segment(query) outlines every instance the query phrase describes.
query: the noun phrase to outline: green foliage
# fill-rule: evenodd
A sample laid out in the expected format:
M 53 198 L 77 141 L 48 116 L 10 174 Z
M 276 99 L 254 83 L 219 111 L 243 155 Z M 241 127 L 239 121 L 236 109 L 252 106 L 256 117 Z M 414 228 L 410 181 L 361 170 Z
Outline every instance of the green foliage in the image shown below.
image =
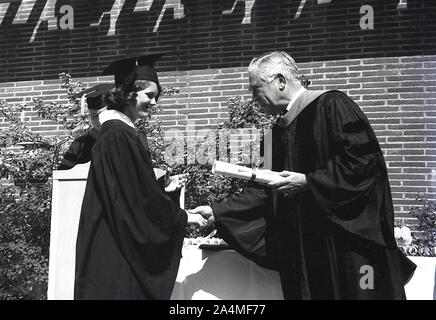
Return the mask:
M 230 129 L 243 128 L 247 127 L 247 126 L 261 130 L 266 130 L 271 128 L 276 121 L 279 115 L 268 115 L 264 113 L 259 105 L 255 103 L 250 99 L 246 101 L 242 101 L 240 97 L 239 97 L 229 99 L 229 103 L 228 107 L 229 111 L 229 119 L 225 122 L 220 125 L 220 128 Z
M 53 158 L 53 151 L 40 148 L 41 149 L 31 149 L 16 151 L 6 151 L 2 152 L 2 158 L 0 166 L 0 176 L 4 178 L 8 177 L 16 183 L 22 184 L 47 181 L 50 177 L 52 173 Z
M 419 194 L 416 199 L 416 203 L 410 209 L 410 214 L 418 220 L 418 224 L 417 228 L 418 232 L 414 234 L 414 244 L 415 244 L 421 247 L 436 247 L 436 201 L 430 200 L 425 196 L 421 194 Z
M 4 148 L 8 148 L 22 142 L 32 142 L 37 143 L 48 144 L 50 141 L 46 138 L 32 131 L 27 127 L 23 124 L 19 118 L 20 114 L 24 111 L 25 107 L 24 105 L 12 106 L 8 105 L 4 100 L 0 100 L 0 116 L 4 117 L 10 124 L 7 128 L 2 130 L 0 137 L 0 150 L 3 150 Z
M 2 211 L 0 218 L 0 299 L 45 299 L 47 290 L 48 262 L 49 234 L 49 226 L 51 189 L 48 183 L 40 185 L 27 185 L 19 189 L 12 187 L 6 188 L 0 192 L 0 207 Z M 14 194 L 18 190 L 20 194 Z
M 75 128 L 85 129 L 89 119 L 88 115 L 77 114 L 80 110 L 80 103 L 74 96 L 74 92 L 81 90 L 81 83 L 71 83 L 69 75 L 61 74 L 62 87 L 66 89 L 71 103 L 65 105 L 52 103 L 45 104 L 41 99 L 34 99 L 35 109 L 42 119 L 51 120 L 60 125 L 68 132 L 68 138 L 54 137 L 44 137 L 28 128 L 20 119 L 21 113 L 26 110 L 26 106 L 21 105 L 15 106 L 9 105 L 4 101 L 0 101 L 0 113 L 10 125 L 6 128 L 0 131 L 0 177 L 2 183 L 0 191 L 0 299 L 45 299 L 47 290 L 49 235 L 49 228 L 51 204 L 51 181 L 52 171 L 58 162 L 59 152 L 64 144 L 81 130 L 74 132 Z
M 7 180 L 2 183 L 7 185 L 0 191 L 0 299 L 42 299 L 46 298 L 48 266 L 48 226 L 50 215 L 51 186 L 49 179 L 52 173 L 54 146 L 37 134 L 34 134 L 16 121 L 7 129 L 0 132 L 0 140 L 14 132 L 18 133 L 15 137 L 16 139 L 0 147 L 0 177 L 12 180 L 15 185 L 7 184 Z M 19 144 L 26 143 L 24 148 L 10 148 L 9 145 L 15 142 Z

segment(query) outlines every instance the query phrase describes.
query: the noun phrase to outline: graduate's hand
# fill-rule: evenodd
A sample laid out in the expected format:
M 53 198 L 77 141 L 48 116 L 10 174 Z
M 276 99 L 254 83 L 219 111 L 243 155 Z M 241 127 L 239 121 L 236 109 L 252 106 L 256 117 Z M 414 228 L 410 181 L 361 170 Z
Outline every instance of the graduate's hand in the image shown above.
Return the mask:
M 187 221 L 188 224 L 192 224 L 196 225 L 201 228 L 206 226 L 208 225 L 208 221 L 205 219 L 199 214 L 190 213 L 187 211 L 188 220 Z
M 178 190 L 182 188 L 187 182 L 189 175 L 188 173 L 170 176 L 169 175 L 170 171 L 169 170 L 165 178 L 165 192 L 173 192 Z
M 307 185 L 306 178 L 304 174 L 293 172 L 287 171 L 283 171 L 279 173 L 281 177 L 274 181 L 269 183 L 268 186 L 275 189 L 277 191 L 283 193 L 287 193 L 289 194 L 306 189 Z

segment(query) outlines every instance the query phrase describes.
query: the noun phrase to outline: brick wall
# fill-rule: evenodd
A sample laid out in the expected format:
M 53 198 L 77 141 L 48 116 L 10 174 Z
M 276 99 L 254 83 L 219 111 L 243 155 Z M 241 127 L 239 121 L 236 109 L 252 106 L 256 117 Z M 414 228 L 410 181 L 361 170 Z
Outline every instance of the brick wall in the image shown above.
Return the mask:
M 262 0 L 151 0 L 108 0 L 98 1 L 78 0 L 74 1 L 60 0 L 16 0 L 0 2 L 0 60 L 2 64 L 0 82 L 55 78 L 59 72 L 67 72 L 77 77 L 98 76 L 108 62 L 120 57 L 152 52 L 167 52 L 158 65 L 164 71 L 183 71 L 246 66 L 252 56 L 266 50 L 279 49 L 291 51 L 296 59 L 301 62 L 352 59 L 367 57 L 382 57 L 436 54 L 436 31 L 433 23 L 436 19 L 436 3 L 432 0 L 332 0 L 328 1 Z M 361 29 L 360 22 L 362 15 L 359 10 L 365 5 L 371 5 L 374 12 L 374 29 Z M 63 30 L 60 22 L 65 15 L 60 8 L 69 4 L 74 14 L 72 28 Z M 402 2 L 408 3 L 406 7 L 397 5 Z
M 54 11 L 44 10 L 49 1 L 13 1 L 0 3 L 0 59 L 3 70 L 0 76 L 0 98 L 12 104 L 23 103 L 29 104 L 21 118 L 33 129 L 45 135 L 62 135 L 60 128 L 49 121 L 39 119 L 32 107 L 32 98 L 37 97 L 47 101 L 66 102 L 66 96 L 56 75 L 62 72 L 69 72 L 75 81 L 80 80 L 91 86 L 97 81 L 112 79 L 98 76 L 107 62 L 122 56 L 163 50 L 167 53 L 157 65 L 163 85 L 181 88 L 179 95 L 161 100 L 164 110 L 160 116 L 166 128 L 185 130 L 188 123 L 194 122 L 196 129 L 215 127 L 226 119 L 228 99 L 237 96 L 248 97 L 246 68 L 252 56 L 271 49 L 283 49 L 294 56 L 302 72 L 312 78 L 312 89 L 340 89 L 350 95 L 364 110 L 375 130 L 384 152 L 389 171 L 396 214 L 398 218 L 404 217 L 417 192 L 422 192 L 436 199 L 436 100 L 436 38 L 433 23 L 436 19 L 435 1 L 407 1 L 407 9 L 397 9 L 399 1 L 334 1 L 324 4 L 308 0 L 297 18 L 300 1 L 279 0 L 215 1 L 126 1 L 115 20 L 117 5 L 125 1 L 104 1 L 54 1 Z M 359 26 L 359 8 L 367 3 L 373 5 L 375 16 L 375 30 L 362 30 Z M 63 4 L 70 4 L 74 9 L 74 30 L 61 30 L 56 22 L 62 15 L 58 12 Z M 94 26 L 104 11 L 112 11 L 112 23 L 109 15 L 104 16 L 99 26 Z M 1 118 L 0 127 L 8 126 Z M 39 20 L 42 24 L 36 29 Z

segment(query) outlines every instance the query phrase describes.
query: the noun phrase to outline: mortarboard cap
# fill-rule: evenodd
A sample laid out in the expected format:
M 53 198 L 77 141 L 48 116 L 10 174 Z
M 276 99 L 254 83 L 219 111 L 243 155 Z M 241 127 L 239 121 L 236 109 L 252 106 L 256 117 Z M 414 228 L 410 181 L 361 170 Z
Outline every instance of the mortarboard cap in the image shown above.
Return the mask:
M 84 90 L 80 92 L 75 95 L 77 98 L 81 98 L 86 97 L 86 101 L 88 106 L 88 109 L 97 110 L 101 109 L 103 106 L 102 99 L 101 101 L 101 96 L 109 90 L 115 87 L 112 83 L 100 83 L 100 84 Z
M 102 75 L 114 75 L 115 83 L 116 87 L 120 87 L 128 77 L 130 80 L 132 76 L 134 81 L 139 80 L 146 80 L 155 82 L 158 86 L 160 92 L 161 91 L 157 74 L 153 67 L 155 62 L 165 54 L 162 53 L 153 54 L 136 57 L 132 57 L 114 61 L 103 71 Z

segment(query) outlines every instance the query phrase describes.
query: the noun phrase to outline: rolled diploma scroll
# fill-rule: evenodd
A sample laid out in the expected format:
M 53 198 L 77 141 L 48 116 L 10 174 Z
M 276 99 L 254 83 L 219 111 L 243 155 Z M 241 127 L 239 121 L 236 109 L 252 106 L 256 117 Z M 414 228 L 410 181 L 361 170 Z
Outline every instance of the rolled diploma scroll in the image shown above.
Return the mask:
M 229 177 L 238 178 L 246 180 L 250 180 L 261 183 L 267 183 L 275 181 L 281 177 L 279 173 L 269 170 L 258 169 L 254 169 L 242 166 L 220 161 L 215 161 L 212 169 L 212 173 L 216 174 L 220 174 Z
M 183 186 L 180 190 L 179 205 L 181 209 L 185 209 L 185 198 L 186 186 Z

